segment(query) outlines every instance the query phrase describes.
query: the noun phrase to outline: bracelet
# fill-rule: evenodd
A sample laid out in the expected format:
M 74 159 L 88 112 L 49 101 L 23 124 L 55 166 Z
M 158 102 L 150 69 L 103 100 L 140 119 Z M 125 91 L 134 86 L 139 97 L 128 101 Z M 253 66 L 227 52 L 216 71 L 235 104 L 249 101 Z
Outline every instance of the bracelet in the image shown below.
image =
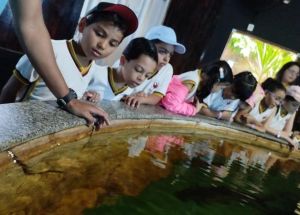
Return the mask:
M 223 114 L 222 112 L 218 112 L 217 119 L 221 120 L 220 119 L 222 118 Z
M 281 131 L 279 131 L 276 136 L 278 138 L 282 137 L 281 136 Z

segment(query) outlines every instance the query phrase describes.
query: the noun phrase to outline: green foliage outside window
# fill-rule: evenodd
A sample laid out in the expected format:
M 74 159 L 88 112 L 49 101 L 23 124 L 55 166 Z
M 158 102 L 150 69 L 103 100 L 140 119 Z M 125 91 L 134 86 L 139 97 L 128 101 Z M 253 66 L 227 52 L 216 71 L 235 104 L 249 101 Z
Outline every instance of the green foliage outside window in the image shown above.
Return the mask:
M 234 30 L 231 35 L 225 48 L 223 54 L 221 58 L 227 61 L 232 64 L 233 70 L 235 74 L 244 70 L 248 70 L 252 72 L 255 76 L 260 83 L 268 77 L 274 77 L 277 71 L 286 63 L 297 59 L 297 53 L 293 52 L 272 44 L 266 42 L 257 38 L 244 33 L 239 32 Z

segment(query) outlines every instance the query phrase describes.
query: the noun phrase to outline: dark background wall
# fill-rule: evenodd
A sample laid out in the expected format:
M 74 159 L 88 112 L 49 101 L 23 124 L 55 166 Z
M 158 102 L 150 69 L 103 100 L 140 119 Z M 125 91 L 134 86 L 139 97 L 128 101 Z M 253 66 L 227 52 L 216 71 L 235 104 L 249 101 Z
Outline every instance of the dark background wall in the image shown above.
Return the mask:
M 177 34 L 179 41 L 186 45 L 188 52 L 184 55 L 175 55 L 171 61 L 177 74 L 196 68 L 199 63 L 205 63 L 219 58 L 233 28 L 240 30 L 245 31 L 249 23 L 253 23 L 255 28 L 252 34 L 294 50 L 300 52 L 300 25 L 298 24 L 300 8 L 300 0 L 291 0 L 291 3 L 287 5 L 283 4 L 281 0 L 183 0 L 172 0 L 164 23 L 174 28 Z M 67 38 L 71 38 L 75 30 L 76 26 L 84 0 L 63 1 L 59 0 L 43 0 L 44 16 L 52 38 L 58 39 Z M 1 74 L 0 90 L 10 73 L 21 49 L 14 34 L 11 15 L 8 6 L 0 16 L 0 60 L 2 69 Z
M 177 34 L 179 41 L 186 45 L 188 52 L 184 55 L 175 55 L 171 61 L 176 75 L 196 68 L 199 64 L 203 64 L 220 58 L 228 39 L 232 29 L 247 31 L 248 24 L 251 23 L 255 25 L 254 31 L 251 34 L 295 51 L 300 53 L 300 24 L 298 24 L 300 17 L 300 0 L 291 0 L 289 4 L 284 4 L 282 0 L 187 0 L 183 1 L 177 0 L 173 0 L 168 11 L 165 21 L 165 24 L 174 28 Z M 299 130 L 300 122 L 300 113 L 299 113 L 294 126 Z
M 52 39 L 61 39 L 72 38 L 76 28 L 78 20 L 84 0 L 60 1 L 62 0 L 43 0 L 43 13 L 46 24 Z M 23 52 L 18 42 L 13 28 L 13 23 L 12 16 L 8 3 L 0 16 L 0 47 L 16 51 Z
M 84 0 L 60 1 L 62 0 L 43 0 L 43 12 L 45 21 L 50 34 L 53 39 L 65 39 L 72 38 L 75 31 L 80 14 L 81 10 Z M 17 39 L 13 28 L 13 24 L 11 12 L 8 4 L 0 16 L 0 62 L 1 66 L 0 87 L 0 91 L 3 86 L 11 75 L 13 69 L 17 61 L 22 54 L 22 49 L 19 44 Z
M 165 24 L 173 27 L 178 35 L 178 40 L 186 45 L 188 50 L 185 55 L 176 55 L 171 63 L 174 65 L 174 69 L 176 74 L 195 68 L 200 63 L 206 63 L 215 59 L 219 59 L 225 46 L 229 36 L 233 28 L 244 31 L 246 31 L 249 23 L 253 23 L 255 27 L 252 34 L 298 52 L 300 52 L 300 25 L 297 23 L 300 18 L 300 0 L 291 0 L 290 5 L 283 4 L 283 0 L 187 0 L 183 1 L 177 0 L 173 0 L 171 4 L 166 17 Z
M 187 52 L 183 55 L 174 55 L 171 60 L 171 64 L 172 64 L 174 68 L 174 72 L 177 74 L 186 71 L 194 69 L 198 64 L 201 56 L 210 39 L 213 32 L 216 27 L 216 23 L 219 18 L 223 4 L 223 0 L 184 0 L 186 1 L 178 0 L 172 0 L 167 13 L 164 24 L 173 28 L 177 35 L 179 42 L 184 44 L 187 48 Z
M 221 55 L 226 44 L 230 34 L 233 28 L 240 30 L 246 30 L 248 24 L 253 17 L 253 10 L 251 9 L 252 5 L 249 5 L 244 2 L 248 0 L 223 0 L 223 5 L 219 16 L 217 22 L 216 26 L 207 45 L 203 51 L 204 53 L 201 62 L 204 63 L 217 59 L 219 59 Z

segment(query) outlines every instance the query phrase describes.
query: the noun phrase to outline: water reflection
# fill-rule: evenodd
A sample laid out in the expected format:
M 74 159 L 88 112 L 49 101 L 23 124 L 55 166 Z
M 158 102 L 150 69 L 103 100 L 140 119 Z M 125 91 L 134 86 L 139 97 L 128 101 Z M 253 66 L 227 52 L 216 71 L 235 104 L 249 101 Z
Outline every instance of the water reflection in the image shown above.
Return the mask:
M 132 150 L 137 149 L 135 156 L 146 152 L 156 159 L 153 164 L 160 168 L 165 168 L 168 163 L 168 155 L 176 152 L 179 159 L 174 162 L 173 157 L 173 170 L 171 174 L 168 178 L 153 184 L 136 197 L 122 197 L 112 206 L 104 206 L 91 210 L 87 210 L 85 214 L 128 214 L 138 214 L 142 211 L 145 214 L 168 214 L 172 211 L 183 211 L 177 214 L 288 214 L 296 212 L 298 203 L 300 196 L 299 190 L 300 186 L 299 163 L 294 160 L 285 159 L 278 156 L 269 151 L 252 147 L 244 147 L 240 145 L 222 141 L 203 140 L 193 137 L 162 135 L 156 136 L 142 136 L 129 139 L 129 156 L 132 156 Z M 155 197 L 163 201 L 159 203 L 149 197 L 156 195 L 157 187 L 160 187 L 159 196 Z M 139 206 L 143 203 L 151 201 L 151 205 L 157 205 L 150 208 L 147 206 Z M 191 207 L 191 202 L 193 202 L 194 212 L 188 211 Z
M 1 186 L 0 191 L 0 214 L 80 214 L 84 213 L 89 214 L 170 214 L 170 210 L 179 212 L 174 214 L 286 214 L 294 212 L 300 199 L 299 188 L 300 180 L 299 173 L 300 167 L 298 161 L 281 157 L 267 150 L 242 145 L 224 140 L 216 139 L 211 136 L 166 135 L 135 130 L 132 134 L 119 132 L 118 135 L 104 134 L 57 147 L 23 163 L 29 171 L 25 174 L 20 167 L 16 165 L 7 170 L 0 173 Z

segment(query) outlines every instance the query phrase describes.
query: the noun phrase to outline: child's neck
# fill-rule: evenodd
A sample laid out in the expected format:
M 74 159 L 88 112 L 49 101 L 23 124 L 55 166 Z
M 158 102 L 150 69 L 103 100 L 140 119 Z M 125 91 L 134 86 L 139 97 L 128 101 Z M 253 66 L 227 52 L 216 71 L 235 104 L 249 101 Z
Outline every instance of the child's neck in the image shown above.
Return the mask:
M 264 112 L 268 109 L 269 109 L 269 106 L 266 104 L 265 99 L 262 99 L 259 105 L 259 109 L 261 113 Z
M 123 87 L 125 84 L 126 86 L 125 80 L 122 74 L 122 67 L 119 66 L 119 67 L 113 70 L 113 75 L 114 81 L 115 83 L 118 88 Z
M 281 83 L 283 84 L 285 88 L 288 88 L 290 85 L 290 83 L 284 82 Z
M 282 105 L 280 109 L 280 115 L 283 117 L 287 115 L 288 114 L 290 113 L 288 111 L 285 107 L 285 105 Z
M 224 88 L 223 87 L 222 96 L 225 100 L 226 99 L 234 100 L 236 98 L 231 98 L 227 95 L 231 93 L 227 93 L 230 92 L 232 90 L 232 86 L 230 85 L 228 86 Z
M 81 65 L 81 66 L 85 67 L 90 65 L 88 64 L 90 64 L 92 60 L 87 58 L 79 42 L 77 42 L 73 40 L 72 41 L 73 49 L 74 49 L 76 56 L 79 61 Z

